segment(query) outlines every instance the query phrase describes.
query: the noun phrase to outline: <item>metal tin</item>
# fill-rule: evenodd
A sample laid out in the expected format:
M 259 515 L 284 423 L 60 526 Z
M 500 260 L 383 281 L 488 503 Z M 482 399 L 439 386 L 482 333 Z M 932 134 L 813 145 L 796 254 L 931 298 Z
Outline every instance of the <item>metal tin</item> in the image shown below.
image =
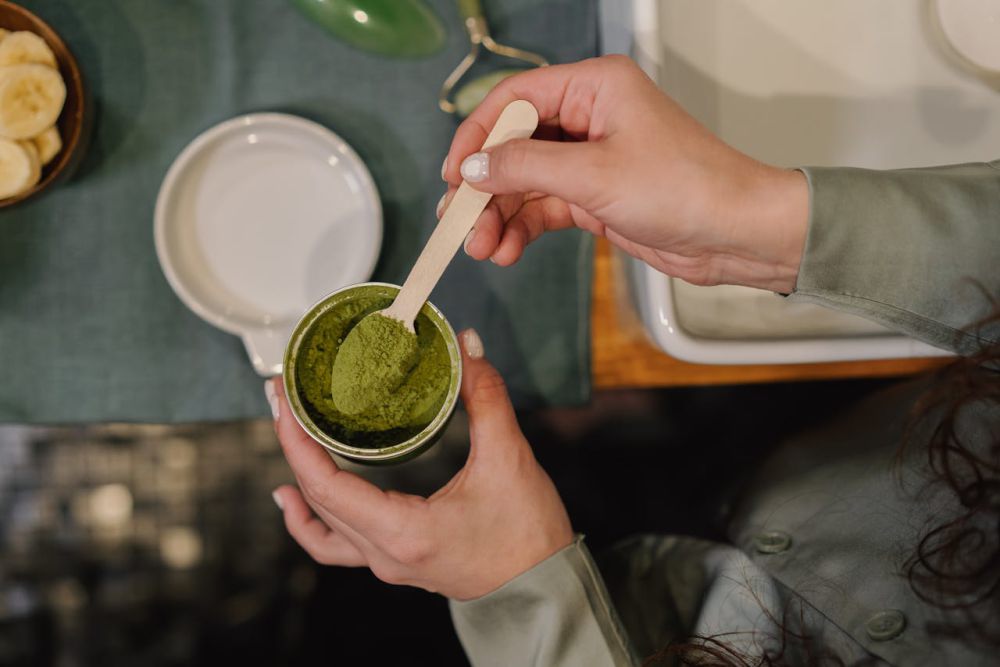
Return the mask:
M 399 286 L 387 283 L 369 282 L 345 287 L 326 296 L 309 309 L 294 328 L 285 350 L 283 380 L 287 399 L 296 420 L 313 439 L 335 454 L 360 463 L 371 464 L 392 464 L 411 459 L 423 452 L 437 441 L 453 414 L 457 404 L 462 375 L 461 353 L 457 337 L 453 329 L 441 311 L 428 301 L 420 312 L 432 321 L 444 338 L 451 363 L 451 376 L 447 394 L 440 410 L 431 422 L 418 433 L 401 442 L 381 448 L 363 448 L 339 441 L 325 432 L 310 417 L 300 396 L 297 381 L 296 365 L 302 342 L 315 322 L 328 312 L 360 296 L 382 296 L 393 298 L 399 290 Z

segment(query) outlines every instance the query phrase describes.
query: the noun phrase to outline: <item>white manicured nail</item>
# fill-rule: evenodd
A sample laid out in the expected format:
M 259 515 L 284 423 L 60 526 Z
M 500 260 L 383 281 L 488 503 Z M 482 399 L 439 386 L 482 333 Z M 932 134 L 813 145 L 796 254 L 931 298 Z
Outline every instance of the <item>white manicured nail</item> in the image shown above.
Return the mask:
M 264 385 L 265 395 L 269 404 L 273 418 L 276 422 L 280 417 L 279 404 L 274 385 L 274 378 L 266 380 Z
M 479 152 L 468 156 L 463 162 L 461 166 L 461 175 L 465 180 L 473 183 L 483 181 L 489 177 L 489 154 L 484 152 Z
M 442 195 L 440 199 L 436 206 L 436 215 L 439 220 L 442 216 L 444 207 L 447 197 L 447 192 Z
M 443 161 L 441 168 L 441 180 L 447 180 L 446 175 L 448 164 L 448 157 L 446 156 Z
M 464 347 L 468 356 L 472 359 L 477 360 L 483 358 L 484 354 L 484 347 L 481 339 L 475 329 L 467 329 L 462 335 Z
M 280 496 L 277 490 L 272 492 L 272 498 L 275 503 L 279 509 L 283 511 L 283 504 Z

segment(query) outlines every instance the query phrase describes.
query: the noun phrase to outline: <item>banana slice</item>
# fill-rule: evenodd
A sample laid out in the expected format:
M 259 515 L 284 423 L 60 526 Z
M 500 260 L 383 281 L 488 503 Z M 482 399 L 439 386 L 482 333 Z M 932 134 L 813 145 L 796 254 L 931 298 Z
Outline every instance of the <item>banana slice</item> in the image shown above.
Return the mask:
M 0 137 L 11 139 L 27 139 L 38 135 L 54 124 L 60 114 L 65 101 L 66 89 L 62 78 L 55 69 L 40 64 L 23 64 L 0 68 Z
M 22 140 L 17 142 L 25 151 L 28 155 L 31 163 L 31 172 L 25 189 L 32 187 L 41 179 L 42 168 L 42 164 L 39 151 L 33 142 L 29 140 Z
M 26 31 L 18 31 L 7 34 L 0 42 L 0 66 L 35 63 L 45 65 L 53 68 L 57 67 L 55 55 L 43 39 L 34 33 Z
M 38 152 L 42 166 L 46 165 L 59 153 L 62 148 L 62 141 L 58 130 L 54 125 L 40 134 L 34 137 L 32 141 Z
M 33 186 L 40 179 L 40 163 L 37 152 L 33 146 L 27 142 L 18 142 L 4 139 L 0 139 L 0 199 L 4 199 L 15 195 Z

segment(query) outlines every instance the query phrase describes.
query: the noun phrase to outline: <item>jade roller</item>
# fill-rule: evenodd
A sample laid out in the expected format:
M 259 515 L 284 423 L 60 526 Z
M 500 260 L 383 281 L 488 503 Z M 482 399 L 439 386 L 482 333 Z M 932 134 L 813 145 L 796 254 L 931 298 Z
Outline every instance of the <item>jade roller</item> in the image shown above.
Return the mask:
M 420 57 L 429 55 L 439 50 L 445 42 L 445 30 L 440 20 L 422 0 L 290 0 L 293 4 L 308 18 L 342 41 L 362 50 L 395 57 Z
M 491 37 L 480 0 L 458 0 L 458 7 L 470 40 L 470 51 L 445 80 L 439 94 L 439 107 L 447 113 L 454 113 L 462 117 L 467 116 L 492 89 L 500 81 L 519 72 L 524 69 L 504 69 L 472 80 L 455 91 L 455 87 L 480 56 L 483 48 L 490 53 L 538 67 L 547 66 L 549 62 L 538 54 L 498 43 Z

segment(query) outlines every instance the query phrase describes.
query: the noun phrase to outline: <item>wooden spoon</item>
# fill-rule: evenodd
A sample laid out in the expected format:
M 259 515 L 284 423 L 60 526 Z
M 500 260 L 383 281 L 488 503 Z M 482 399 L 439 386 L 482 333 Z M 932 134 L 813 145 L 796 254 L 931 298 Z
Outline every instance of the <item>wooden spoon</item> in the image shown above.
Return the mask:
M 413 322 L 428 297 L 491 198 L 492 194 L 475 190 L 470 185 L 463 181 L 417 260 L 393 303 L 381 312 L 382 315 L 400 320 L 410 331 L 414 331 Z M 537 111 L 531 103 L 524 100 L 518 100 L 511 103 L 504 109 L 482 147 L 486 149 L 516 138 L 529 138 L 536 128 L 538 121 Z
M 493 194 L 477 191 L 463 181 L 417 260 L 392 304 L 385 309 L 368 315 L 364 319 L 381 316 L 398 320 L 411 333 L 415 333 L 414 321 L 445 270 L 491 198 Z M 357 370 L 387 364 L 386 350 L 379 350 L 377 345 L 364 344 L 358 332 L 364 329 L 359 322 L 346 337 L 339 350 L 356 347 L 351 356 L 338 354 L 333 367 L 333 377 L 346 369 L 337 364 L 344 357 L 350 358 L 353 368 L 348 377 L 357 378 L 354 396 L 344 396 L 343 392 L 333 391 L 333 399 L 338 408 L 345 412 L 356 413 L 368 408 L 362 397 L 370 396 L 368 384 L 386 383 L 385 392 L 392 392 L 405 378 L 406 370 L 413 366 L 413 359 L 388 359 L 394 369 L 389 373 L 364 373 Z M 486 149 L 516 138 L 529 138 L 537 127 L 538 115 L 533 105 L 525 100 L 518 100 L 507 104 L 482 147 Z M 413 357 L 416 346 L 412 345 L 403 354 Z

